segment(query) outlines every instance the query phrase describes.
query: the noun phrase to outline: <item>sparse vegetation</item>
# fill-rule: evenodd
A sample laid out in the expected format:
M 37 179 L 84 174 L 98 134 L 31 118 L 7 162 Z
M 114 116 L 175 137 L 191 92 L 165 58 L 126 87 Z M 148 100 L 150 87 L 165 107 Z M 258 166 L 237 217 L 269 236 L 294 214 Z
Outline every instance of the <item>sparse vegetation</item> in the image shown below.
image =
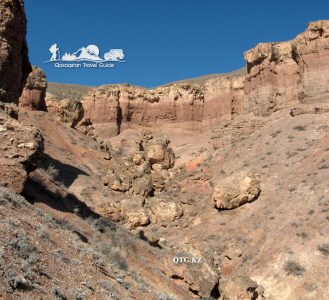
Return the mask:
M 53 164 L 49 164 L 48 166 L 43 169 L 52 179 L 56 179 L 57 175 L 58 176 L 60 172 L 61 171 L 57 169 Z
M 286 154 L 288 158 L 291 158 L 293 157 L 298 153 L 293 151 L 288 151 Z
M 329 165 L 325 164 L 322 165 L 318 168 L 321 170 L 328 169 L 329 167 Z
M 66 300 L 67 298 L 62 290 L 58 287 L 54 287 L 53 290 L 53 294 L 56 300 Z
M 47 229 L 43 226 L 39 226 L 37 227 L 37 231 L 36 231 L 38 236 L 45 239 L 49 239 L 49 234 L 48 236 Z
M 48 85 L 47 92 L 55 96 L 56 99 L 60 100 L 66 98 L 78 100 L 80 101 L 84 95 L 90 91 L 93 87 L 89 86 L 78 85 L 70 84 L 63 84 L 59 83 L 49 82 Z
M 285 272 L 289 275 L 298 276 L 302 276 L 306 270 L 305 269 L 301 264 L 294 260 L 289 260 L 284 264 L 283 268 Z
M 271 135 L 272 138 L 276 138 L 282 131 L 280 130 L 276 130 L 278 131 L 273 132 Z
M 300 131 L 305 131 L 307 127 L 307 125 L 301 126 L 303 125 L 299 125 L 292 128 L 295 130 Z
M 324 255 L 329 256 L 329 243 L 324 243 L 326 244 L 319 245 L 317 249 Z

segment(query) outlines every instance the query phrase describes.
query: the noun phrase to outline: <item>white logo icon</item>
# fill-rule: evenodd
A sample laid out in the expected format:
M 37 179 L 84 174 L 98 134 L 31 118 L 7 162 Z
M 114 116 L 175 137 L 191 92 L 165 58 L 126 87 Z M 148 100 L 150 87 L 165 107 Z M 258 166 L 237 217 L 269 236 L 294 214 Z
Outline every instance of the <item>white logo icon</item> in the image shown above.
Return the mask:
M 82 47 L 76 51 L 72 53 L 65 52 L 62 56 L 60 52 L 60 49 L 56 43 L 53 43 L 49 49 L 51 56 L 49 61 L 46 61 L 46 63 L 55 62 L 55 67 L 109 67 L 114 67 L 114 64 L 103 64 L 110 62 L 124 62 L 125 55 L 122 49 L 110 49 L 108 52 L 104 53 L 103 58 L 100 57 L 100 51 L 97 45 L 89 45 L 86 47 Z M 79 62 L 91 62 L 94 64 L 86 63 L 80 64 Z M 67 62 L 71 64 L 62 64 Z

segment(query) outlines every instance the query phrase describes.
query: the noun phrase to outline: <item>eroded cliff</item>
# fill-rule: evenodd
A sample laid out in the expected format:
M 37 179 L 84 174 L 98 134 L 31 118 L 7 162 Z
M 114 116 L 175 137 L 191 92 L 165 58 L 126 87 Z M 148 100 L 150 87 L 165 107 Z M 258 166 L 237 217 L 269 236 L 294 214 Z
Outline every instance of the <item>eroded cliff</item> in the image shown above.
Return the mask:
M 247 73 L 220 75 L 201 81 L 193 80 L 174 83 L 152 89 L 147 89 L 135 86 L 122 84 L 114 85 L 105 85 L 91 90 L 84 96 L 82 101 L 85 113 L 84 122 L 88 119 L 88 124 L 110 124 L 110 130 L 109 135 L 116 135 L 122 130 L 135 125 L 148 126 L 175 126 L 198 131 L 204 131 L 227 122 L 241 115 L 252 113 L 256 115 L 265 116 L 291 105 L 302 103 L 326 102 L 328 98 L 328 92 L 329 74 L 328 69 L 329 21 L 324 20 L 309 23 L 307 30 L 292 40 L 284 42 L 261 43 L 243 54 L 247 64 Z

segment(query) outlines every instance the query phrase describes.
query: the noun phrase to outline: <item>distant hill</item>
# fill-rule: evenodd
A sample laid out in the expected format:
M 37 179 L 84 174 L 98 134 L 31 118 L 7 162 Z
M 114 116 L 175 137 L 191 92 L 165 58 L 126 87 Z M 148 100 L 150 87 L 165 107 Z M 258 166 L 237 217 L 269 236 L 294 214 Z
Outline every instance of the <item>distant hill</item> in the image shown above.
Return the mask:
M 232 71 L 232 72 L 216 74 L 212 74 L 198 77 L 180 80 L 168 83 L 163 85 L 164 86 L 172 84 L 200 84 L 210 79 L 226 76 L 238 77 L 243 76 L 247 74 L 247 70 L 246 67 L 244 67 L 237 70 Z
M 91 86 L 87 86 L 75 84 L 66 84 L 50 82 L 48 84 L 47 92 L 55 96 L 56 98 L 61 99 L 67 98 L 81 100 L 82 97 L 95 87 Z M 210 79 L 226 76 L 238 77 L 246 74 L 246 67 L 227 73 L 217 74 L 213 74 L 187 79 L 167 83 L 161 86 L 166 86 L 172 84 L 200 84 Z
M 65 84 L 52 82 L 48 82 L 48 85 L 47 92 L 55 96 L 56 98 L 61 99 L 67 98 L 81 100 L 81 98 L 93 88 L 95 87 L 91 86 L 87 86 L 75 84 Z

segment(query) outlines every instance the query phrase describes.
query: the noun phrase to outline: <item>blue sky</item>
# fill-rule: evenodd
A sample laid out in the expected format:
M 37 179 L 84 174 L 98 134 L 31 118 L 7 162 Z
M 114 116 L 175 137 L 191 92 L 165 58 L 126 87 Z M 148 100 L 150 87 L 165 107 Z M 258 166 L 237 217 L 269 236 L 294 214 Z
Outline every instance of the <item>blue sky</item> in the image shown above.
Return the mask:
M 176 80 L 216 73 L 224 73 L 244 66 L 243 52 L 261 42 L 290 40 L 305 29 L 308 22 L 321 19 L 329 19 L 329 0 L 323 0 L 275 0 L 233 0 L 227 1 L 211 0 L 109 0 L 24 0 L 28 21 L 28 36 L 29 53 L 32 64 L 42 67 L 45 71 L 49 81 L 90 85 L 97 85 L 113 83 L 128 83 L 148 87 L 152 87 Z M 49 46 L 56 42 L 62 51 L 73 52 L 83 46 L 95 43 L 103 54 L 112 48 L 122 48 L 126 56 L 126 63 L 115 63 L 115 68 L 79 69 L 62 69 L 43 63 L 50 58 Z

